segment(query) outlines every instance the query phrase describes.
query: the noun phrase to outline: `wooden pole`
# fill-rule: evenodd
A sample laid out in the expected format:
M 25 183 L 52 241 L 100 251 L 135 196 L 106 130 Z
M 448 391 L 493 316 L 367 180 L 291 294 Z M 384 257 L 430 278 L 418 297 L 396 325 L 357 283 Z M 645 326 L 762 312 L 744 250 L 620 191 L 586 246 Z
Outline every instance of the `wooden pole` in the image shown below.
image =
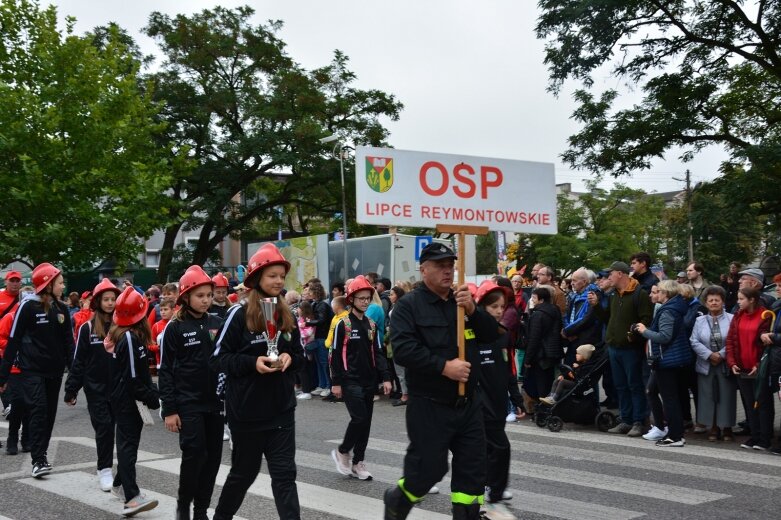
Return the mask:
M 465 282 L 465 256 L 466 252 L 465 241 L 465 235 L 468 233 L 474 235 L 484 235 L 488 233 L 488 228 L 480 226 L 462 226 L 441 224 L 436 227 L 436 232 L 454 234 L 458 236 L 458 245 L 456 266 L 458 273 L 457 287 L 461 287 Z M 464 361 L 465 359 L 465 312 L 463 307 L 457 306 L 457 331 L 458 359 Z M 458 388 L 458 393 L 459 397 L 465 396 L 465 383 L 459 381 Z

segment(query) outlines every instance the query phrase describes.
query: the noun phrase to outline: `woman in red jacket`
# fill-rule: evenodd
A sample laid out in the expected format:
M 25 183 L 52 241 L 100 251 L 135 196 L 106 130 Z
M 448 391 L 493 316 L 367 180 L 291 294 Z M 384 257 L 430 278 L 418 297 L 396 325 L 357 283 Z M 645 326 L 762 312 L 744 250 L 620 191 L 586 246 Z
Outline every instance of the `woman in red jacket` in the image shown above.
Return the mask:
M 759 290 L 752 288 L 741 288 L 738 293 L 738 311 L 731 322 L 726 342 L 727 363 L 732 373 L 736 376 L 740 393 L 749 415 L 748 419 L 752 436 L 740 446 L 745 449 L 768 450 L 771 444 L 772 430 L 773 404 L 769 381 L 759 380 L 757 376 L 761 358 L 764 348 L 759 336 L 769 330 L 770 320 L 762 316 L 766 309 L 762 306 Z

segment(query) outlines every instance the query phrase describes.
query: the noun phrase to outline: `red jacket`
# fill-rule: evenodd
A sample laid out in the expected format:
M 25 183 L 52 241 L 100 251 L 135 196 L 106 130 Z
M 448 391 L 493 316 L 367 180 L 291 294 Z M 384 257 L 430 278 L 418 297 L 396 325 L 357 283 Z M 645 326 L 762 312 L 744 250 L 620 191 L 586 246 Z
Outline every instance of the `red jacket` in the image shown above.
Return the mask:
M 761 318 L 762 314 L 766 309 L 761 306 L 750 313 L 739 310 L 731 322 L 726 341 L 726 351 L 728 368 L 737 365 L 740 369 L 749 371 L 758 366 L 764 347 L 760 338 L 761 334 L 770 330 L 770 318 Z
M 78 340 L 78 332 L 83 324 L 89 321 L 93 316 L 93 311 L 89 309 L 81 309 L 73 315 L 74 329 L 74 340 Z
M 0 319 L 0 359 L 2 359 L 10 334 L 14 317 L 18 307 L 18 303 L 12 308 L 13 309 Z M 11 374 L 17 374 L 22 372 L 14 365 L 11 369 Z

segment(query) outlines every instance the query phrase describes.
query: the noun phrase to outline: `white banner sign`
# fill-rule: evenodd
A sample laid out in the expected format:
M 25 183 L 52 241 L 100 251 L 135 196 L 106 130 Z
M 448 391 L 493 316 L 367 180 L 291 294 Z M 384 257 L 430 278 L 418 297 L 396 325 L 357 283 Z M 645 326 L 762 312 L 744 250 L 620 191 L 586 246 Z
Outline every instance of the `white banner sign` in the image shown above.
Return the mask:
M 555 177 L 553 164 L 545 163 L 366 147 L 358 147 L 356 151 L 356 182 L 357 222 L 365 224 L 434 228 L 438 224 L 486 226 L 491 230 L 541 234 L 557 234 Z

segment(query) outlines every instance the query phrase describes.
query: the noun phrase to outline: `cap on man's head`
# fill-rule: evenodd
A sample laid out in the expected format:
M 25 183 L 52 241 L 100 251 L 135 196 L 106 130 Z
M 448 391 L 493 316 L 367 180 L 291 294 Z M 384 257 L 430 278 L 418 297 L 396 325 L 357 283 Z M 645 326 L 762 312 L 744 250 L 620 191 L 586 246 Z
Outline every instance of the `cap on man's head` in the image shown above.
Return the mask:
M 458 257 L 453 251 L 453 250 L 441 243 L 432 242 L 423 248 L 421 252 L 420 259 L 421 264 L 430 260 L 454 259 Z
M 742 276 L 742 275 L 746 275 L 756 279 L 762 284 L 764 284 L 764 278 L 765 280 L 764 274 L 762 270 L 757 268 L 750 268 L 739 272 L 738 274 Z
M 609 275 L 609 271 L 605 270 L 601 270 L 597 272 L 597 277 L 598 279 L 605 278 Z
M 21 279 L 21 274 L 17 271 L 8 271 L 5 276 L 5 280 L 8 281 L 14 279 L 22 280 Z
M 682 271 L 677 273 L 677 278 L 685 278 L 687 277 L 686 272 Z
M 620 261 L 614 261 L 609 267 L 605 269 L 608 273 L 614 271 L 619 271 L 629 275 L 630 269 L 628 265 L 624 262 Z

